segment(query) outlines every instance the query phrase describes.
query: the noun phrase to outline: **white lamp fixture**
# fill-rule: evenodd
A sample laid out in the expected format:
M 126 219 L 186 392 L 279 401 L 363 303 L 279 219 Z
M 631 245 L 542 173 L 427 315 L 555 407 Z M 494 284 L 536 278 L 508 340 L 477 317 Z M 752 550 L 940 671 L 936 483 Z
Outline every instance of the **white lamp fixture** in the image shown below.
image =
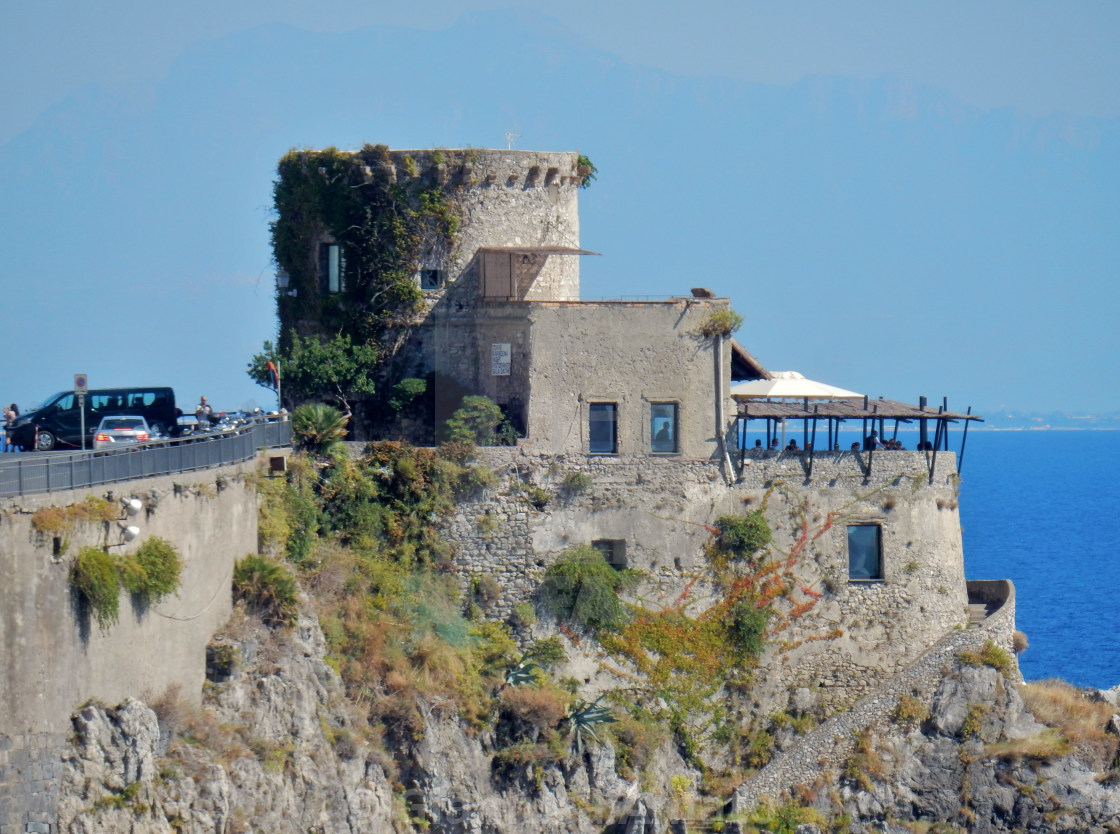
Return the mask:
M 140 528 L 136 526 L 126 524 L 123 520 L 118 522 L 118 526 L 121 531 L 121 537 L 123 542 L 130 542 L 136 539 L 140 533 Z
M 122 498 L 121 501 L 122 506 L 125 512 L 128 516 L 135 516 L 140 512 L 143 507 L 142 501 L 138 498 L 134 496 L 127 498 Z

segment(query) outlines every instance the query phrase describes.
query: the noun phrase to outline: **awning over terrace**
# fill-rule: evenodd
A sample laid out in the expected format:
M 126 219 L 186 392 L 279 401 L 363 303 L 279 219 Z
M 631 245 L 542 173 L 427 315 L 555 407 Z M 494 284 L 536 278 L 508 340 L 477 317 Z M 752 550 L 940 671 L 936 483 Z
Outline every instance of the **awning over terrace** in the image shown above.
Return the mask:
M 965 413 L 949 412 L 946 400 L 938 408 L 931 408 L 922 397 L 918 406 L 891 400 L 864 397 L 811 401 L 807 398 L 794 402 L 752 398 L 739 400 L 737 420 L 737 446 L 740 451 L 740 469 L 743 464 L 747 422 L 754 420 L 766 420 L 766 448 L 770 449 L 772 441 L 780 432 L 784 440 L 787 421 L 798 420 L 802 422 L 804 447 L 799 453 L 808 455 L 808 473 L 811 477 L 818 421 L 827 421 L 827 449 L 831 451 L 838 440 L 841 424 L 849 420 L 861 420 L 863 438 L 874 430 L 880 438 L 887 438 L 886 423 L 893 420 L 895 437 L 900 423 L 919 423 L 918 450 L 926 453 L 932 483 L 938 450 L 948 451 L 948 427 L 950 423 L 963 423 L 962 441 L 958 457 L 958 472 L 963 460 L 968 425 L 972 422 L 982 422 L 982 418 L 971 413 L 971 406 Z M 867 444 L 867 471 L 869 475 L 875 450 L 874 444 Z M 934 431 L 932 441 L 928 435 L 931 420 Z

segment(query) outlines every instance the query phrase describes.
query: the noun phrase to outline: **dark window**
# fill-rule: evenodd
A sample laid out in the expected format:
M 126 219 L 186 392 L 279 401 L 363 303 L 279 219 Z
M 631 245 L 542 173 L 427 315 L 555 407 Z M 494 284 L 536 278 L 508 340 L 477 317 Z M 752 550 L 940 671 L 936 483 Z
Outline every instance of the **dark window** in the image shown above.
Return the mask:
M 443 284 L 443 271 L 436 269 L 420 269 L 420 285 L 422 290 L 432 290 L 439 289 Z
M 340 245 L 333 243 L 320 244 L 319 255 L 319 267 L 321 286 L 321 292 L 332 294 L 341 292 L 344 286 L 345 259 Z
M 848 540 L 849 580 L 874 580 L 883 579 L 881 549 L 881 526 L 873 524 L 847 526 Z
M 617 452 L 617 403 L 590 403 L 589 438 L 589 453 L 612 454 Z
M 673 403 L 651 403 L 651 449 L 653 453 L 677 453 L 677 405 Z
M 626 551 L 626 544 L 625 540 L 594 540 L 590 543 L 602 554 L 605 561 L 617 570 L 621 570 L 627 568 Z

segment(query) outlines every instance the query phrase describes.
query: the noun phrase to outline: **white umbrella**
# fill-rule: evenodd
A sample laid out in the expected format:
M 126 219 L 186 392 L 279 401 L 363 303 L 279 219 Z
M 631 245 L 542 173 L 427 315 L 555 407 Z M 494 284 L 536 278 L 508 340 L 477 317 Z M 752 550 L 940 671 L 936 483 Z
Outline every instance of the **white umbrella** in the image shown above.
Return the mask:
M 742 382 L 733 385 L 730 390 L 731 395 L 736 398 L 806 399 L 861 398 L 862 394 L 808 379 L 796 371 L 773 372 L 771 379 Z

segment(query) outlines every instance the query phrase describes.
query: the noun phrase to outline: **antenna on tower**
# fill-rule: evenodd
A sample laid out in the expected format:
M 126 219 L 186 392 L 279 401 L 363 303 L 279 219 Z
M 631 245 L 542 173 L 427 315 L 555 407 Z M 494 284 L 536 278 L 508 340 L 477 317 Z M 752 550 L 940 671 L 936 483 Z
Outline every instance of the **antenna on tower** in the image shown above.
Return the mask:
M 518 133 L 515 133 L 511 130 L 507 130 L 505 134 L 507 141 L 507 149 L 513 150 L 514 141 L 522 136 Z

